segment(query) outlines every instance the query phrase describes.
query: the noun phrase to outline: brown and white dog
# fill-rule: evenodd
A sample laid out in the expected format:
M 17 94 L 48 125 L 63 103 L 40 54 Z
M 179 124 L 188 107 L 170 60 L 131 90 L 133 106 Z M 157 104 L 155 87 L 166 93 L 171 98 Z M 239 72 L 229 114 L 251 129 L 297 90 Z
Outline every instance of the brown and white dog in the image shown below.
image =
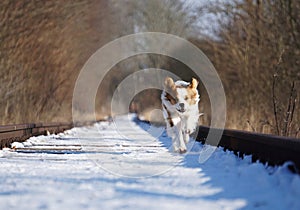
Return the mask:
M 181 80 L 174 82 L 172 78 L 166 77 L 164 85 L 164 89 L 161 96 L 163 111 L 163 115 L 166 122 L 167 129 L 167 133 L 172 139 L 173 146 L 174 152 L 185 153 L 187 150 L 186 144 L 188 143 L 189 139 L 189 135 L 194 132 L 198 123 L 198 119 L 200 115 L 198 109 L 199 95 L 197 90 L 198 82 L 195 78 L 192 79 L 191 83 L 186 82 Z

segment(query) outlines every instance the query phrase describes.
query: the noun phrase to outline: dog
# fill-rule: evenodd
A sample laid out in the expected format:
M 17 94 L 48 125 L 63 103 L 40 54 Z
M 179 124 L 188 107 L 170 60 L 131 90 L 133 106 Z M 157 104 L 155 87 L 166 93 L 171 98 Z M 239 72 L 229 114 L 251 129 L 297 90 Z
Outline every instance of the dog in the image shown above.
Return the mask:
M 188 150 L 186 145 L 189 141 L 190 134 L 194 132 L 196 128 L 200 114 L 199 112 L 198 105 L 200 98 L 197 88 L 199 82 L 193 77 L 191 83 L 179 80 L 174 82 L 172 78 L 166 77 L 164 84 L 164 89 L 161 95 L 163 114 L 166 124 L 166 128 L 168 136 L 172 138 L 172 141 L 174 152 L 184 153 Z

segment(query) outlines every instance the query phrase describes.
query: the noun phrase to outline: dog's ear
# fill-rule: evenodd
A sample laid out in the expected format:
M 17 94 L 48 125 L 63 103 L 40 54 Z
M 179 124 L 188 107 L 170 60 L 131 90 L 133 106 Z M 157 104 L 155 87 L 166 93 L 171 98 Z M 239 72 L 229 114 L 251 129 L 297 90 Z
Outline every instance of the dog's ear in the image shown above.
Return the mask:
M 164 84 L 165 88 L 168 88 L 173 89 L 174 85 L 174 82 L 172 78 L 168 77 L 166 77 Z
M 194 78 L 193 77 L 190 85 L 191 88 L 196 89 L 198 85 L 198 81 Z

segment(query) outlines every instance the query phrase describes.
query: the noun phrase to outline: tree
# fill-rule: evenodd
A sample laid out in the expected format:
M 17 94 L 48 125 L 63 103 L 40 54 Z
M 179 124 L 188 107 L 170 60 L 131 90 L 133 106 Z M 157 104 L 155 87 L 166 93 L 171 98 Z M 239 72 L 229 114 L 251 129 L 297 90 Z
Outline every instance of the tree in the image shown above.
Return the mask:
M 300 114 L 294 106 L 299 106 L 297 93 L 299 92 L 299 38 L 300 27 L 296 20 L 300 17 L 296 10 L 300 5 L 298 1 L 272 1 L 254 0 L 236 1 L 221 4 L 211 5 L 209 11 L 217 17 L 221 17 L 218 21 L 219 28 L 216 32 L 217 40 L 206 36 L 206 42 L 201 43 L 203 47 L 206 44 L 206 49 L 216 67 L 221 75 L 225 85 L 229 105 L 230 109 L 228 115 L 230 127 L 236 126 L 236 128 L 245 129 L 247 125 L 252 129 L 259 131 L 263 131 L 265 127 L 269 127 L 272 132 L 280 135 L 295 136 L 299 128 Z M 276 82 L 274 87 L 273 75 L 276 75 Z M 273 117 L 276 109 L 277 120 Z M 286 127 L 288 123 L 290 128 L 288 133 Z M 273 99 L 276 94 L 276 100 Z M 289 114 L 293 110 L 293 114 Z

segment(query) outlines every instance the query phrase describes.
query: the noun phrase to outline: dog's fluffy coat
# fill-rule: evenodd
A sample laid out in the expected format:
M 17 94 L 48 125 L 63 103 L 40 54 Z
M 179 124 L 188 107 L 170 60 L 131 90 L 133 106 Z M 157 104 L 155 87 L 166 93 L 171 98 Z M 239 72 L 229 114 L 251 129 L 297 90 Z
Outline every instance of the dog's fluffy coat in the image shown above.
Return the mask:
M 173 147 L 175 152 L 185 153 L 187 149 L 186 145 L 189 140 L 189 135 L 194 132 L 198 123 L 199 114 L 198 105 L 199 100 L 199 95 L 197 90 L 198 82 L 195 78 L 192 79 L 191 83 L 186 82 L 181 80 L 174 82 L 172 78 L 166 77 L 164 85 L 164 89 L 161 96 L 163 112 L 163 115 L 166 122 L 167 129 L 167 133 L 172 139 Z

